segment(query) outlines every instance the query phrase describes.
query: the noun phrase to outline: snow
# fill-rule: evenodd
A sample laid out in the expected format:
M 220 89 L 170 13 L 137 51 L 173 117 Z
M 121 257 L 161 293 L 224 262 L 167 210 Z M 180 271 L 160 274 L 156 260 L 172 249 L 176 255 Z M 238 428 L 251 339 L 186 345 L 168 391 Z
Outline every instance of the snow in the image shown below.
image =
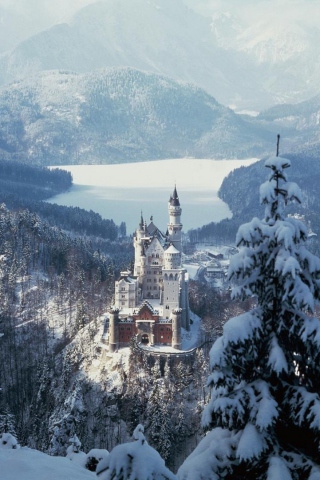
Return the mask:
M 253 158 L 245 160 L 215 160 L 183 158 L 125 164 L 103 165 L 67 165 L 57 167 L 71 171 L 74 183 L 69 192 L 52 197 L 49 202 L 61 205 L 76 206 L 100 213 L 103 218 L 112 218 L 117 223 L 125 221 L 127 225 L 127 232 L 131 233 L 137 228 L 142 208 L 145 218 L 156 213 L 155 223 L 160 229 L 164 229 L 168 221 L 167 202 L 176 182 L 183 211 L 182 221 L 184 230 L 199 227 L 207 223 L 231 217 L 231 213 L 227 205 L 218 198 L 217 193 L 224 178 L 234 169 L 254 163 L 257 159 Z
M 267 446 L 263 435 L 257 431 L 256 427 L 252 423 L 247 423 L 242 433 L 238 446 L 237 450 L 236 455 L 241 461 L 251 460 L 255 457 L 259 457 L 261 453 Z
M 292 477 L 285 463 L 281 458 L 277 457 L 271 457 L 269 462 L 269 466 L 267 474 L 267 480 L 292 480 Z
M 176 480 L 176 476 L 166 467 L 164 461 L 156 450 L 149 446 L 143 434 L 143 429 L 142 425 L 138 425 L 134 432 L 134 441 L 129 443 L 118 445 L 110 452 L 109 456 L 100 462 L 97 468 L 97 475 L 100 480 L 111 480 L 117 478 L 147 480 Z
M 184 265 L 183 263 L 183 268 L 187 270 L 189 277 L 189 278 L 193 280 L 197 278 L 197 276 L 199 268 L 199 264 L 190 264 L 185 263 Z
M 16 450 L 12 449 L 8 450 L 0 449 L 0 458 L 1 472 L 5 472 L 5 477 L 1 474 L 2 480 L 33 480 L 37 479 L 54 480 L 60 479 L 67 480 L 87 480 L 96 478 L 94 474 L 85 469 L 66 458 L 62 457 L 56 457 L 50 456 L 38 451 L 24 447 Z
M 259 329 L 261 329 L 261 320 L 258 314 L 256 314 L 254 310 L 250 312 L 246 312 L 236 317 L 234 317 L 227 321 L 223 328 L 223 335 L 225 346 L 229 343 L 235 343 L 242 342 L 257 335 Z
M 2 433 L 0 437 L 0 449 L 16 449 L 20 448 L 20 446 L 15 438 L 12 434 L 8 433 Z
M 278 374 L 282 372 L 283 371 L 288 372 L 288 365 L 286 360 L 285 355 L 281 347 L 279 346 L 277 338 L 274 335 L 271 341 L 271 346 L 269 354 L 268 365 Z
M 87 454 L 87 459 L 91 458 L 95 458 L 98 462 L 103 461 L 101 460 L 106 459 L 109 454 L 109 452 L 105 449 L 93 448 L 95 449 L 91 449 Z
M 228 465 L 228 457 L 232 457 L 232 452 L 239 440 L 239 434 L 234 434 L 228 430 L 218 427 L 207 433 L 207 434 L 201 441 L 191 454 L 187 458 L 178 470 L 178 476 L 179 480 L 193 480 L 197 479 L 214 480 L 218 480 L 221 478 L 218 474 L 218 468 L 222 469 L 223 467 Z
M 273 170 L 281 170 L 287 168 L 291 166 L 291 163 L 289 159 L 278 156 L 269 156 L 265 162 L 265 166 L 272 169 Z

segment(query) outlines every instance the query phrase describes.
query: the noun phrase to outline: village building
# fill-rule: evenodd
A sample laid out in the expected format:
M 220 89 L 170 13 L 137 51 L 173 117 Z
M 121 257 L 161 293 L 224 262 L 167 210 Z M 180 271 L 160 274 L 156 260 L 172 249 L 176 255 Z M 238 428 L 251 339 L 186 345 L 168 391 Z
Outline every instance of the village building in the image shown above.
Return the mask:
M 151 345 L 169 345 L 177 349 L 181 349 L 181 329 L 190 330 L 190 324 L 188 293 L 188 275 L 186 270 L 182 268 L 181 259 L 182 250 L 181 237 L 182 228 L 181 219 L 182 212 L 176 186 L 168 204 L 169 221 L 166 233 L 162 233 L 154 224 L 152 216 L 148 225 L 141 213 L 141 220 L 133 239 L 135 252 L 134 267 L 133 273 L 129 271 L 121 272 L 120 278 L 115 282 L 115 301 L 109 312 L 109 348 L 111 352 L 130 343 L 133 335 L 137 335 L 138 342 Z

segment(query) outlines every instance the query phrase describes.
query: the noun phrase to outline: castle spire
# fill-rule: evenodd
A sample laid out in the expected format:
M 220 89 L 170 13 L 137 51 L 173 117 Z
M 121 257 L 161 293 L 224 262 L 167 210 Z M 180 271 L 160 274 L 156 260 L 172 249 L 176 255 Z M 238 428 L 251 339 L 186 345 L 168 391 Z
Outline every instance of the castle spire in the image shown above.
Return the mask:
M 180 206 L 180 204 L 179 197 L 177 193 L 176 184 L 174 188 L 173 194 L 174 195 L 170 196 L 169 203 L 171 206 Z
M 143 216 L 142 209 L 141 211 L 141 215 L 140 224 L 139 222 L 140 229 L 142 229 L 144 224 Z

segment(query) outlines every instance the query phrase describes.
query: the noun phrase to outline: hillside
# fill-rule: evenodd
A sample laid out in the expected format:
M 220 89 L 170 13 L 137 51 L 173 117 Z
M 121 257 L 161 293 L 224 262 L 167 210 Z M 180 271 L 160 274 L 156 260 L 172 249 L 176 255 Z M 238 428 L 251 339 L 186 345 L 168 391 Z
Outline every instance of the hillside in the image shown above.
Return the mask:
M 180 83 L 165 77 L 128 68 L 103 70 L 92 74 L 76 74 L 55 71 L 43 73 L 0 89 L 0 153 L 4 158 L 17 159 L 44 165 L 105 163 L 191 156 L 202 158 L 246 158 L 261 155 L 270 150 L 270 132 L 263 127 L 255 126 L 221 105 L 203 90 L 189 84 Z
M 264 166 L 264 159 L 247 167 L 242 167 L 235 170 L 225 178 L 220 188 L 219 195 L 228 205 L 238 223 L 248 221 L 252 216 L 263 217 L 264 207 L 259 205 L 259 186 L 268 176 L 268 171 Z M 320 212 L 318 198 L 318 191 L 320 179 L 320 166 L 318 158 L 311 158 L 306 155 L 299 155 L 285 154 L 285 157 L 290 159 L 292 165 L 290 173 L 290 181 L 298 183 L 303 195 L 303 201 L 301 205 L 295 204 L 288 209 L 288 213 L 298 213 L 306 216 L 306 222 L 311 222 L 312 229 L 319 237 L 320 233 Z
M 217 223 L 212 222 L 194 230 L 190 230 L 189 234 L 191 241 L 215 241 L 219 243 L 234 244 L 237 231 L 240 225 L 249 221 L 254 217 L 263 218 L 264 214 L 264 207 L 260 205 L 259 196 L 259 186 L 268 179 L 269 171 L 264 166 L 265 158 L 246 167 L 241 167 L 232 171 L 223 181 L 218 194 L 221 199 L 227 203 L 233 215 L 232 219 L 227 219 Z M 309 240 L 313 250 L 319 254 L 320 250 L 320 244 L 319 240 L 320 234 L 320 211 L 318 199 L 320 176 L 320 167 L 319 158 L 310 156 L 306 153 L 300 154 L 286 154 L 282 155 L 291 160 L 290 181 L 297 183 L 301 189 L 303 197 L 303 204 L 295 204 L 287 208 L 288 213 L 293 214 L 297 213 L 305 216 L 306 224 L 311 226 L 312 231 L 318 235 Z

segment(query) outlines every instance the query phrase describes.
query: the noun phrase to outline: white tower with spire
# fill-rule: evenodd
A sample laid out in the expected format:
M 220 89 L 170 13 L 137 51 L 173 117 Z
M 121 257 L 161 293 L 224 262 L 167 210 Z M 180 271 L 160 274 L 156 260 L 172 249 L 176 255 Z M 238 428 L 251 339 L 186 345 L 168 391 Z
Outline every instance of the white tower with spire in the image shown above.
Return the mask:
M 181 208 L 179 198 L 177 192 L 176 186 L 175 186 L 173 194 L 170 198 L 168 203 L 169 217 L 168 229 L 169 241 L 177 250 L 182 251 L 181 234 L 182 229 L 181 218 L 182 209 Z

